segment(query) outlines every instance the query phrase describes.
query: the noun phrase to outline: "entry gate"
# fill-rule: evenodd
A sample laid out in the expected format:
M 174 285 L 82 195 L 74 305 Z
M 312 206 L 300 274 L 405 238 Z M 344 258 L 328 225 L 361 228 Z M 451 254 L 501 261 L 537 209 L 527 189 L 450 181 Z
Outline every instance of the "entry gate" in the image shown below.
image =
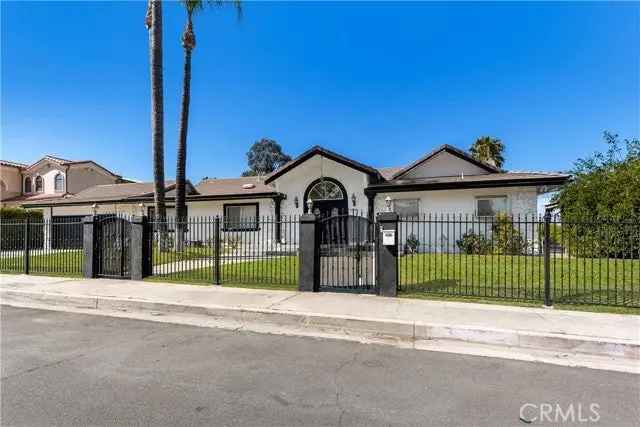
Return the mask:
M 106 216 L 98 218 L 96 225 L 96 241 L 97 269 L 97 276 L 108 278 L 130 278 L 130 255 L 131 225 L 130 221 L 124 218 L 116 216 Z
M 375 272 L 377 224 L 365 217 L 345 214 L 331 216 L 319 220 L 320 264 L 320 290 L 339 291 L 376 292 L 376 276 Z

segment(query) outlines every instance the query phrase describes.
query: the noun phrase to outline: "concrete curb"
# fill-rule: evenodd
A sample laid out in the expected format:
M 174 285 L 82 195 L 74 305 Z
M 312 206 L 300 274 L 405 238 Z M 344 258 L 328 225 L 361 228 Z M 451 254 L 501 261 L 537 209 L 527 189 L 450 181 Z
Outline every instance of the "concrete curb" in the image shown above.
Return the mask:
M 1 304 L 21 306 L 42 305 L 56 309 L 67 308 L 90 310 L 107 314 L 111 312 L 126 313 L 144 313 L 153 315 L 168 314 L 184 314 L 205 317 L 229 327 L 260 332 L 266 330 L 296 335 L 333 334 L 347 335 L 351 338 L 371 342 L 389 342 L 410 346 L 420 343 L 442 340 L 513 348 L 550 351 L 627 359 L 633 361 L 640 360 L 640 341 L 628 341 L 553 333 L 541 333 L 526 331 L 458 325 L 452 325 L 406 321 L 378 319 L 265 309 L 208 305 L 187 305 L 144 300 L 97 296 L 86 296 L 13 290 L 0 290 Z

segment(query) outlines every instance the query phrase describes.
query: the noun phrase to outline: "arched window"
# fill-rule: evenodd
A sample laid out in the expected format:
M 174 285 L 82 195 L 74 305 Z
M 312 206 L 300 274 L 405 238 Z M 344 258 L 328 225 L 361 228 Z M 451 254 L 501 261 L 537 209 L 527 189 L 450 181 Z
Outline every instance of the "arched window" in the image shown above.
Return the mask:
M 2 180 L 0 180 L 0 193 L 5 193 L 7 189 L 5 182 Z
M 24 193 L 31 193 L 32 191 L 32 185 L 31 178 L 27 177 L 25 180 L 24 187 Z
M 54 188 L 56 192 L 63 192 L 64 190 L 64 176 L 60 173 L 59 173 L 55 176 L 54 183 Z
M 43 179 L 41 176 L 37 176 L 35 180 L 35 191 L 38 192 L 42 192 L 43 190 Z
M 346 199 L 340 187 L 335 183 L 331 181 L 320 181 L 313 186 L 309 191 L 308 198 L 315 201 L 324 200 L 339 200 Z

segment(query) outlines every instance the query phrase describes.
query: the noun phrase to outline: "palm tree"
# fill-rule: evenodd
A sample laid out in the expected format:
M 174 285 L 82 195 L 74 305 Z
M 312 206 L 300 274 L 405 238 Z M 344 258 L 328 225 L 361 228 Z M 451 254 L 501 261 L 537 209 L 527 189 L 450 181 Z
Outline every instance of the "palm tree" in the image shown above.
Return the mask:
M 151 119 L 152 141 L 154 188 L 154 207 L 155 219 L 162 224 L 166 217 L 164 170 L 163 98 L 162 22 L 162 2 L 158 0 L 149 0 L 145 22 L 149 35 L 150 72 L 151 86 Z M 162 235 L 161 242 L 165 240 Z
M 151 119 L 154 186 L 154 210 L 156 218 L 163 221 L 166 216 L 166 210 L 164 192 L 164 167 L 163 90 L 162 27 L 162 2 L 158 0 L 149 0 L 145 23 L 149 32 L 151 87 Z
M 482 136 L 476 140 L 469 150 L 472 156 L 476 159 L 493 165 L 498 168 L 501 168 L 505 161 L 503 154 L 505 148 L 500 139 L 487 136 Z
M 180 0 L 186 11 L 187 19 L 181 40 L 184 51 L 183 80 L 182 90 L 181 109 L 179 128 L 179 138 L 177 148 L 176 181 L 176 216 L 178 220 L 178 233 L 176 241 L 176 249 L 181 250 L 183 245 L 184 229 L 187 227 L 184 221 L 186 214 L 186 173 L 187 139 L 190 101 L 191 69 L 191 62 L 192 52 L 196 45 L 196 41 L 195 34 L 193 30 L 193 18 L 194 14 L 204 9 L 205 4 L 210 3 L 203 0 Z M 239 17 L 241 13 L 241 4 L 240 0 L 234 0 Z M 217 5 L 223 5 L 225 1 L 213 1 Z

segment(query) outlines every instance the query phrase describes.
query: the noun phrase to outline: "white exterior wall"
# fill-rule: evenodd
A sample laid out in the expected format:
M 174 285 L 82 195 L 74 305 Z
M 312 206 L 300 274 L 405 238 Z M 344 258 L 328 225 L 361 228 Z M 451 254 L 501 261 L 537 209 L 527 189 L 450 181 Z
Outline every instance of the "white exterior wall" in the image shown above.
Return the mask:
M 516 217 L 520 215 L 522 223 L 513 224 L 518 230 L 530 243 L 535 244 L 538 237 L 538 226 L 533 220 L 537 213 L 537 192 L 536 187 L 502 187 L 493 188 L 427 191 L 386 193 L 377 194 L 374 204 L 376 213 L 386 211 L 385 199 L 388 195 L 392 199 L 419 199 L 419 219 L 400 223 L 399 237 L 400 249 L 403 249 L 408 236 L 412 234 L 420 241 L 420 251 L 431 252 L 459 252 L 456 242 L 467 232 L 473 232 L 490 238 L 491 232 L 491 220 L 478 219 L 475 215 L 476 211 L 476 198 L 483 196 L 507 196 L 508 213 Z M 428 221 L 420 221 L 425 214 Z M 446 224 L 448 214 L 451 222 Z M 446 222 L 439 222 L 442 218 Z
M 419 199 L 419 214 L 463 214 L 474 215 L 476 210 L 476 198 L 483 196 L 506 196 L 509 213 L 513 215 L 535 215 L 537 211 L 537 192 L 536 187 L 499 187 L 491 188 L 426 191 L 383 193 L 377 193 L 374 204 L 376 213 L 386 211 L 385 199 L 388 195 L 392 199 Z
M 316 155 L 274 180 L 274 184 L 276 191 L 286 194 L 288 198 L 281 203 L 281 214 L 288 216 L 303 214 L 304 194 L 311 183 L 321 177 L 332 178 L 340 182 L 346 190 L 349 209 L 355 209 L 367 215 L 367 199 L 363 190 L 370 184 L 368 175 L 332 160 Z M 352 194 L 356 194 L 356 207 L 351 203 Z M 297 195 L 300 205 L 295 209 L 294 199 Z

